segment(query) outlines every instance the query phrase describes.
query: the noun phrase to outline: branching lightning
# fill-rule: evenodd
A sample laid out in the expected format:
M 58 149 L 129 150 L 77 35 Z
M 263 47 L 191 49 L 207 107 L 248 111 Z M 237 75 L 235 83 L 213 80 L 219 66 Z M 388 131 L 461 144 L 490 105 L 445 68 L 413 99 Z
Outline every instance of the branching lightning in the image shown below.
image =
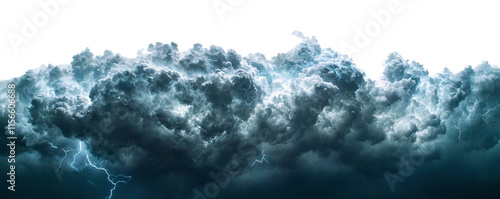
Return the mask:
M 84 148 L 82 141 L 80 141 L 79 144 L 78 152 L 77 152 L 73 155 L 73 159 L 69 166 L 78 171 L 80 170 L 74 166 L 77 161 L 77 157 L 84 151 L 85 155 L 85 165 L 90 166 L 95 169 L 98 170 L 103 171 L 107 174 L 107 179 L 113 186 L 110 191 L 110 194 L 104 199 L 112 199 L 113 193 L 119 183 L 123 183 L 125 184 L 132 179 L 132 177 L 121 174 L 115 175 L 109 173 L 107 169 L 106 169 L 102 166 L 102 162 L 97 166 L 92 163 L 89 156 L 89 152 L 90 151 L 82 149 Z M 62 148 L 61 150 L 65 153 L 64 157 L 59 161 L 59 165 L 55 172 L 57 172 L 61 169 L 62 165 L 68 154 L 71 150 L 77 150 L 78 149 L 66 149 Z M 48 143 L 52 146 L 51 147 L 55 149 L 60 149 L 56 145 L 51 142 L 47 141 L 43 141 L 42 143 Z M 85 176 L 86 180 L 94 186 L 95 186 L 95 184 L 87 178 L 86 173 Z
M 89 165 L 98 170 L 104 171 L 106 173 L 108 181 L 112 184 L 113 184 L 113 188 L 110 191 L 110 195 L 105 198 L 107 199 L 111 199 L 113 195 L 114 190 L 115 190 L 118 183 L 125 183 L 125 185 L 128 181 L 129 180 L 133 178 L 130 176 L 126 176 L 122 174 L 116 175 L 111 175 L 106 169 L 101 166 L 102 167 L 98 167 L 91 162 L 89 156 L 88 151 L 85 151 L 86 155 L 86 158 Z M 116 177 L 117 179 L 118 177 L 122 177 L 128 179 L 127 181 L 123 180 L 119 180 L 115 181 Z M 81 142 L 80 143 L 81 145 Z
M 263 161 L 267 162 L 267 164 L 270 164 L 265 157 L 266 156 L 265 154 L 265 150 L 263 150 L 262 153 L 262 157 L 259 161 L 259 159 L 255 159 L 253 163 L 252 162 L 251 167 L 256 163 L 258 162 L 259 163 L 263 163 Z
M 63 158 L 60 160 L 59 165 L 55 172 L 58 172 L 59 171 L 61 167 L 63 162 L 67 156 L 67 155 L 69 151 L 70 150 L 62 149 L 61 149 L 65 154 Z M 50 144 L 51 148 L 58 149 L 60 148 L 58 147 L 53 143 L 49 141 L 45 140 L 43 141 L 42 142 L 42 143 L 46 143 Z
M 499 107 L 500 107 L 500 104 L 499 104 L 494 107 L 490 109 L 488 109 L 485 113 L 481 115 L 483 118 L 487 116 L 491 112 L 495 110 Z M 461 137 L 462 133 L 461 129 L 458 127 L 455 121 L 453 121 L 453 123 L 454 127 L 458 130 L 459 134 L 458 136 L 458 140 L 461 141 Z M 470 114 L 467 118 L 467 121 L 471 116 Z M 491 120 L 495 121 L 497 120 L 493 119 Z

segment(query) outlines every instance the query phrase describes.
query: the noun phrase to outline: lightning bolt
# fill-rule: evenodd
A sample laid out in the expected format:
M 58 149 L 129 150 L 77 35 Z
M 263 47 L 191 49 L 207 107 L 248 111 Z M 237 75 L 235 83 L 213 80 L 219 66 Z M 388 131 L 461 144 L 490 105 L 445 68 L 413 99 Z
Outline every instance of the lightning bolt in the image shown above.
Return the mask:
M 483 119 L 484 120 L 487 115 L 491 112 L 495 110 L 499 107 L 500 107 L 500 104 L 496 105 L 494 108 L 488 109 L 485 113 L 481 115 Z M 458 127 L 455 121 L 453 121 L 453 124 L 455 128 L 459 131 L 458 140 L 461 141 L 461 137 L 462 133 L 461 129 Z M 469 120 L 471 116 L 470 114 L 467 118 L 467 120 Z M 492 120 L 496 122 L 496 121 L 493 116 Z M 484 102 L 483 102 L 483 103 L 487 104 Z
M 490 109 L 482 115 L 483 120 L 486 120 L 486 116 L 491 112 L 497 109 L 500 105 L 499 103 L 498 105 L 497 105 L 493 108 Z M 497 121 L 495 116 L 490 117 L 491 119 L 492 120 L 490 121 L 499 122 Z
M 458 140 L 461 141 L 461 137 L 462 133 L 460 128 L 457 126 L 455 121 L 453 121 L 454 125 L 454 126 L 459 132 Z
M 93 182 L 88 179 L 87 174 L 88 173 L 85 173 L 85 177 L 88 182 L 93 186 L 96 186 Z
M 63 158 L 60 160 L 58 168 L 57 167 L 56 172 L 58 172 L 59 171 L 61 167 L 63 162 L 67 156 L 67 155 L 69 151 L 70 150 L 63 149 L 62 150 L 65 154 Z M 49 141 L 45 140 L 43 141 L 42 142 L 42 143 L 46 143 L 50 144 L 51 147 L 55 149 L 59 149 L 59 147 L 58 147 L 53 143 Z
M 85 165 L 90 166 L 95 169 L 98 170 L 103 171 L 107 174 L 107 179 L 113 186 L 110 191 L 110 194 L 104 199 L 112 199 L 113 195 L 113 193 L 116 189 L 116 188 L 119 183 L 123 183 L 125 184 L 132 179 L 132 177 L 121 174 L 117 175 L 110 174 L 107 169 L 106 169 L 102 166 L 102 162 L 97 166 L 91 162 L 89 155 L 89 151 L 87 150 L 83 151 L 83 144 L 81 140 L 79 143 L 79 148 L 77 149 L 71 149 L 71 150 L 67 149 L 62 148 L 61 150 L 65 153 L 64 157 L 60 160 L 59 165 L 59 166 L 56 171 L 57 173 L 61 168 L 63 163 L 67 156 L 69 152 L 69 151 L 74 150 L 78 150 L 78 152 L 73 155 L 73 159 L 71 163 L 70 164 L 71 167 L 78 171 L 79 171 L 79 169 L 75 167 L 76 160 L 79 155 L 84 151 L 86 159 L 85 161 Z M 60 149 L 56 145 L 51 142 L 45 140 L 41 143 L 46 143 L 50 144 L 52 148 L 56 149 Z M 86 173 L 85 176 L 88 182 L 95 186 L 95 184 L 87 178 L 87 177 Z
M 263 161 L 268 162 L 266 163 L 270 164 L 265 157 L 266 156 L 265 154 L 265 150 L 263 150 L 262 153 L 262 157 L 259 161 L 259 159 L 255 159 L 253 163 L 252 162 L 251 167 L 256 163 L 258 162 L 259 163 L 263 163 Z
M 67 155 L 69 151 L 70 150 L 62 149 L 65 154 L 63 158 L 60 160 L 59 165 L 56 171 L 57 173 L 59 171 L 61 167 L 63 162 L 67 156 Z
M 58 147 L 53 144 L 53 143 L 46 140 L 45 140 L 41 143 L 46 143 L 50 144 L 52 148 L 58 149 Z
M 75 153 L 73 157 L 73 160 L 70 165 L 71 165 L 71 167 L 77 170 L 78 170 L 78 169 L 74 167 L 74 163 L 76 162 L 76 158 L 82 151 L 83 146 L 82 148 L 82 143 L 80 140 L 79 145 L 79 149 L 78 153 Z
M 128 181 L 129 180 L 133 178 L 130 176 L 126 176 L 122 174 L 116 175 L 112 175 L 104 168 L 102 166 L 98 167 L 91 162 L 89 156 L 88 151 L 85 151 L 88 164 L 92 167 L 98 170 L 104 171 L 106 173 L 108 181 L 113 185 L 113 187 L 110 191 L 110 195 L 105 198 L 106 199 L 111 199 L 113 195 L 113 193 L 119 183 L 124 183 L 125 185 Z M 123 180 L 119 180 L 115 181 L 117 177 L 122 177 L 128 179 L 127 181 Z
M 489 115 L 489 112 L 494 110 L 498 108 L 500 105 L 499 103 L 498 105 L 493 108 L 488 110 L 485 114 L 482 115 L 483 117 L 487 115 L 488 113 Z

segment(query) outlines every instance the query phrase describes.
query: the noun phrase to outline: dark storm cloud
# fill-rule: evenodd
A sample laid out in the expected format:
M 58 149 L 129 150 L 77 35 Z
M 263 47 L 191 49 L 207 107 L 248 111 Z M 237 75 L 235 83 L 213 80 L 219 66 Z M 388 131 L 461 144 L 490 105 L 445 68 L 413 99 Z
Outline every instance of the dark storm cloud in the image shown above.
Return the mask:
M 83 141 L 95 160 L 103 161 L 112 172 L 131 175 L 133 180 L 117 187 L 114 198 L 196 198 L 193 187 L 205 195 L 207 182 L 219 182 L 218 198 L 418 198 L 467 197 L 482 192 L 484 197 L 499 193 L 495 186 L 500 183 L 499 157 L 500 69 L 487 63 L 455 74 L 447 71 L 431 77 L 420 63 L 406 60 L 397 53 L 391 53 L 385 63 L 384 78 L 376 81 L 369 79 L 349 58 L 330 49 L 322 49 L 317 40 L 295 32 L 303 41 L 290 51 L 269 59 L 259 53 L 243 57 L 234 51 L 215 46 L 205 48 L 198 44 L 186 52 L 179 52 L 177 44 L 152 44 L 132 60 L 108 51 L 97 57 L 87 49 L 74 57 L 70 65 L 43 67 L 14 79 L 18 95 L 18 132 L 22 138 L 19 151 L 19 179 L 21 187 L 43 182 L 44 187 L 31 192 L 19 192 L 15 194 L 35 194 L 43 198 L 80 194 L 82 198 L 106 197 L 110 185 L 97 174 L 83 167 L 79 173 L 63 164 L 65 183 L 60 183 L 53 169 L 66 154 L 51 147 L 49 142 L 68 150 L 69 159 L 75 153 L 79 141 Z M 237 170 L 225 186 L 211 176 L 225 170 L 229 165 L 236 165 Z M 268 162 L 251 166 L 254 159 L 259 159 L 264 149 Z M 99 179 L 102 186 L 89 186 L 87 174 Z M 6 109 L 3 103 L 1 123 L 6 124 Z M 82 186 L 76 190 L 70 186 Z

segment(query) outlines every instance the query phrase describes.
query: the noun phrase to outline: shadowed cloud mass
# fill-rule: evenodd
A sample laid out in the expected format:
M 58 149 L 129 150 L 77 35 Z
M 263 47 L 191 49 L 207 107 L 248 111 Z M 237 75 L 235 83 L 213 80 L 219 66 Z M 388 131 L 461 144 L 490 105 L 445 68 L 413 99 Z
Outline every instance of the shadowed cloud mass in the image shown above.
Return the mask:
M 179 52 L 177 44 L 151 44 L 135 58 L 128 58 L 106 51 L 101 55 L 95 55 L 87 49 L 74 57 L 70 65 L 48 66 L 26 72 L 23 76 L 2 83 L 0 100 L 7 101 L 7 83 L 15 82 L 18 99 L 16 129 L 20 137 L 17 146 L 17 195 L 29 198 L 105 198 L 111 187 L 103 173 L 91 169 L 77 155 L 73 170 L 69 165 L 81 140 L 93 159 L 115 174 L 121 173 L 134 177 L 128 183 L 117 185 L 113 198 L 195 198 L 194 188 L 203 193 L 207 183 L 216 182 L 220 188 L 215 197 L 220 198 L 453 198 L 492 197 L 499 194 L 500 176 L 499 120 L 500 114 L 500 69 L 486 62 L 473 68 L 469 67 L 456 74 L 446 70 L 431 77 L 422 64 L 407 60 L 397 53 L 390 54 L 384 64 L 383 79 L 371 80 L 346 56 L 329 49 L 322 49 L 316 39 L 295 33 L 304 40 L 291 50 L 269 59 L 258 53 L 244 57 L 234 51 L 215 46 L 205 48 L 197 43 L 187 52 Z M 229 164 L 235 166 L 235 171 L 225 184 L 218 182 L 210 174 L 226 170 Z M 7 123 L 7 106 L 2 102 L 0 119 L 4 127 Z M 255 159 L 260 159 L 264 150 L 267 163 L 251 165 Z M 53 148 L 49 143 L 69 151 L 65 160 L 63 151 Z M 64 171 L 59 179 L 55 170 L 59 164 Z M 8 155 L 8 150 L 1 150 L 2 160 Z M 5 160 L 0 165 L 3 171 L 8 167 Z M 5 136 L 1 136 L 3 143 L 7 142 Z

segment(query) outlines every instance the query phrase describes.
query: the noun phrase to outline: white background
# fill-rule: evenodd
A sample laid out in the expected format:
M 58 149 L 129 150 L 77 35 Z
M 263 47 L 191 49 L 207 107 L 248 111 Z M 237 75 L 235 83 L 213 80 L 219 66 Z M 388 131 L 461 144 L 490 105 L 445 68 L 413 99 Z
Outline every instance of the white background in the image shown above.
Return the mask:
M 340 47 L 343 42 L 354 46 L 356 27 L 363 31 L 367 25 L 376 21 L 371 12 L 379 13 L 387 10 L 391 0 L 338 0 L 331 1 L 309 0 L 298 1 L 290 0 L 230 0 L 126 1 L 68 0 L 57 4 L 59 8 L 52 13 L 46 11 L 38 4 L 55 0 L 21 1 L 5 0 L 0 2 L 1 35 L 0 56 L 1 68 L 0 79 L 7 79 L 22 75 L 25 71 L 45 65 L 69 64 L 73 56 L 88 47 L 94 54 L 99 55 L 107 49 L 128 57 L 136 57 L 137 51 L 146 47 L 150 43 L 161 42 L 166 43 L 177 42 L 181 50 L 187 50 L 195 43 L 200 43 L 207 47 L 217 45 L 227 50 L 234 49 L 243 56 L 251 53 L 262 52 L 268 59 L 280 52 L 287 52 L 301 40 L 290 33 L 296 30 L 301 31 L 307 36 L 316 36 L 323 48 L 329 48 L 342 52 Z M 495 1 L 479 0 L 472 1 L 450 0 L 443 1 L 421 0 L 392 0 L 398 2 L 401 12 L 391 15 L 390 23 L 381 29 L 377 35 L 369 38 L 368 44 L 352 57 L 359 68 L 363 69 L 370 77 L 377 78 L 383 71 L 382 64 L 390 52 L 397 51 L 405 58 L 419 62 L 433 74 L 442 71 L 445 66 L 456 72 L 469 65 L 476 66 L 485 60 L 497 66 L 500 62 L 500 42 L 499 13 L 500 4 Z M 34 19 L 43 22 L 36 26 L 37 31 L 28 38 L 21 32 L 26 23 L 34 23 Z M 12 44 L 12 34 L 25 38 L 24 43 Z M 45 20 L 42 15 L 49 16 Z

